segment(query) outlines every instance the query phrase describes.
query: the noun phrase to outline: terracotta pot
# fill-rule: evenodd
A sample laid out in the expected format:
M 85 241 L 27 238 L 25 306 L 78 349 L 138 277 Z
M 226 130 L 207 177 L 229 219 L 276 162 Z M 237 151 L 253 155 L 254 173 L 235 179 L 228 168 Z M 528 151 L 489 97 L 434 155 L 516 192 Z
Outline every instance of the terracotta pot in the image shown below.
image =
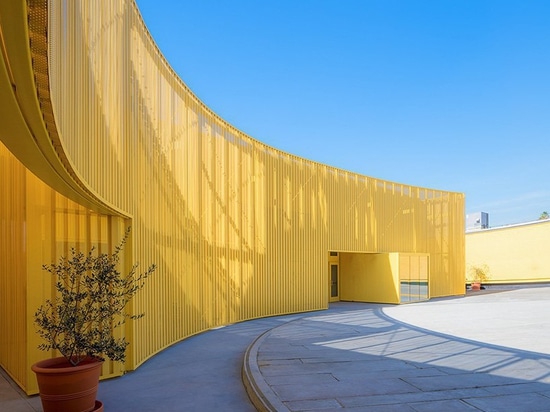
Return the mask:
M 481 288 L 481 283 L 479 282 L 472 282 L 471 285 L 471 290 L 480 290 Z
M 97 410 L 98 406 L 102 406 L 100 402 L 96 402 L 96 398 L 100 373 L 103 361 L 99 359 L 90 357 L 86 359 L 77 366 L 73 366 L 63 357 L 59 357 L 41 361 L 31 366 L 32 370 L 36 373 L 42 405 L 44 412 L 64 411 L 67 412 L 88 412 Z

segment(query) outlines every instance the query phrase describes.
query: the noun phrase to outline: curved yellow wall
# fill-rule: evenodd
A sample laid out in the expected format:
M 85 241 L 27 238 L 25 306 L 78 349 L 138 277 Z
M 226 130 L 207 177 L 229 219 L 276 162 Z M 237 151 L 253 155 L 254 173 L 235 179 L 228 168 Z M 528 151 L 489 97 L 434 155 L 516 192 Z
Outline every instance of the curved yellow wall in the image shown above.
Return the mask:
M 28 239 L 39 235 L 44 226 L 24 225 L 24 221 L 49 220 L 57 202 L 69 202 L 78 213 L 59 212 L 72 216 L 62 224 L 45 226 L 44 241 L 58 240 L 52 251 L 18 250 L 19 261 L 32 262 L 32 267 L 19 268 L 17 276 L 27 276 L 31 292 L 24 299 L 27 327 L 21 335 L 26 344 L 27 356 L 9 369 L 26 371 L 38 355 L 30 313 L 48 294 L 48 285 L 42 285 L 36 294 L 33 285 L 42 280 L 38 265 L 50 261 L 76 242 L 84 248 L 97 243 L 115 244 L 124 224 L 133 226 L 131 247 L 126 257 L 146 265 L 157 263 L 155 275 L 134 301 L 135 310 L 147 315 L 126 332 L 132 348 L 126 367 L 132 369 L 168 345 L 209 328 L 258 317 L 327 308 L 329 299 L 327 261 L 327 251 L 379 253 L 429 253 L 430 297 L 464 294 L 464 198 L 462 194 L 415 187 L 363 176 L 302 159 L 267 146 L 232 127 L 201 103 L 172 71 L 150 37 L 133 1 L 113 0 L 107 2 L 51 0 L 47 12 L 49 17 L 47 73 L 36 78 L 45 135 L 49 138 L 56 156 L 49 164 L 62 165 L 67 175 L 52 176 L 38 167 L 34 172 L 65 195 L 34 182 L 55 199 L 39 213 L 28 191 L 13 189 L 23 202 L 31 205 L 25 216 L 7 208 L 6 220 L 21 219 L 21 230 Z M 103 222 L 106 232 L 96 240 L 85 227 L 95 227 L 97 221 Z M 34 389 L 33 377 L 23 376 L 17 380 L 31 393 Z M 28 169 L 32 166 L 25 150 L 16 153 Z M 4 176 L 0 179 L 16 179 L 21 170 Z M 9 278 L 14 274 L 3 271 L 0 278 Z M 40 56 L 40 47 L 34 46 L 32 52 Z M 15 145 L 5 133 L 1 139 Z M 113 368 L 103 374 L 118 374 Z M 33 27 L 30 36 L 41 29 Z M 35 70 L 41 59 L 34 59 Z
M 550 254 L 547 249 L 550 242 L 550 220 L 518 225 L 509 226 L 466 233 L 466 271 L 473 265 L 478 266 L 487 265 L 490 272 L 490 277 L 487 283 L 515 283 L 546 282 L 550 281 Z

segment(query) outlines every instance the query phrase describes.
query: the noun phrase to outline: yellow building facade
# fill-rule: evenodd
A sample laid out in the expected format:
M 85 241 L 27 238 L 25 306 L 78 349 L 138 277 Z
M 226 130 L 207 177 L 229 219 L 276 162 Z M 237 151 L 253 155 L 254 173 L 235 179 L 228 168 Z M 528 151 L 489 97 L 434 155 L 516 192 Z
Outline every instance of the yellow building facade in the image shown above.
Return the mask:
M 540 220 L 527 223 L 466 232 L 466 268 L 467 272 L 473 266 L 486 267 L 489 273 L 489 278 L 486 283 L 498 284 L 513 283 L 533 283 L 550 281 L 550 254 L 547 247 L 550 243 L 550 220 Z
M 18 0 L 0 3 L 0 101 L 2 121 L 0 132 L 0 364 L 28 394 L 38 390 L 29 365 L 49 355 L 37 350 L 38 338 L 32 321 L 35 310 L 54 292 L 51 280 L 40 268 L 66 254 L 72 246 L 82 251 L 94 246 L 107 253 L 120 241 L 127 225 L 132 227 L 131 238 L 124 252 L 123 266 L 140 261 L 143 268 L 154 262 L 159 268 L 141 292 L 132 300 L 132 310 L 147 316 L 114 333 L 124 334 L 130 342 L 126 365 L 105 362 L 103 377 L 115 376 L 132 369 L 171 344 L 210 328 L 260 317 L 328 308 L 329 301 L 342 300 L 400 303 L 464 293 L 464 194 L 416 187 L 363 176 L 284 153 L 237 130 L 206 107 L 173 72 L 149 34 L 133 0 L 90 1 Z

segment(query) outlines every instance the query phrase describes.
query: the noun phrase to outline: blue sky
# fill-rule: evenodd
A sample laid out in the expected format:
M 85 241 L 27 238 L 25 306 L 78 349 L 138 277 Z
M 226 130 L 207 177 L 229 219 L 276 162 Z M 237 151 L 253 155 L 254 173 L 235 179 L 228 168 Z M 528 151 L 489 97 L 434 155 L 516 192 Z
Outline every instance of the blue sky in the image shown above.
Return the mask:
M 466 193 L 466 213 L 488 212 L 491 227 L 534 220 L 544 211 L 550 211 L 550 0 L 279 0 L 275 1 L 257 0 L 136 0 L 147 27 L 170 64 L 196 95 L 217 114 L 250 136 L 289 153 L 365 175 L 412 185 Z

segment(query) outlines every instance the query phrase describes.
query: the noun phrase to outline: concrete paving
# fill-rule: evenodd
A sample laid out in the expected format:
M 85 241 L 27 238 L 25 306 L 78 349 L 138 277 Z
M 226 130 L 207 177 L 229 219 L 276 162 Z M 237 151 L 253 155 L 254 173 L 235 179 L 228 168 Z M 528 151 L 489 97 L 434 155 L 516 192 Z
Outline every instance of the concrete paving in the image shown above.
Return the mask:
M 325 311 L 254 320 L 224 327 L 192 337 L 169 348 L 146 362 L 137 371 L 100 383 L 98 397 L 109 411 L 253 411 L 257 409 L 284 411 L 333 411 L 345 409 L 356 411 L 515 411 L 550 411 L 550 287 L 509 290 L 497 290 L 472 293 L 465 297 L 449 298 L 399 306 L 338 302 Z M 0 377 L 0 411 L 32 412 L 41 410 L 39 397 L 26 397 L 3 373 Z M 241 379 L 241 368 L 254 401 L 250 402 Z
M 248 351 L 245 363 L 250 385 L 257 394 L 255 402 L 261 409 L 283 411 L 335 411 L 345 409 L 357 411 L 550 411 L 550 288 L 531 288 L 511 291 L 496 290 L 470 294 L 465 298 L 441 299 L 427 302 L 396 306 L 350 303 L 333 304 L 330 311 L 308 315 L 267 332 L 255 341 Z
M 100 382 L 97 398 L 103 402 L 105 412 L 164 412 L 195 411 L 199 412 L 220 411 L 256 411 L 246 392 L 241 379 L 243 356 L 248 346 L 262 333 L 283 323 L 304 316 L 300 314 L 260 319 L 227 326 L 196 335 L 170 347 L 148 360 L 136 370 L 121 377 Z M 7 376 L 0 367 L 0 412 L 42 412 L 39 396 L 26 396 Z

